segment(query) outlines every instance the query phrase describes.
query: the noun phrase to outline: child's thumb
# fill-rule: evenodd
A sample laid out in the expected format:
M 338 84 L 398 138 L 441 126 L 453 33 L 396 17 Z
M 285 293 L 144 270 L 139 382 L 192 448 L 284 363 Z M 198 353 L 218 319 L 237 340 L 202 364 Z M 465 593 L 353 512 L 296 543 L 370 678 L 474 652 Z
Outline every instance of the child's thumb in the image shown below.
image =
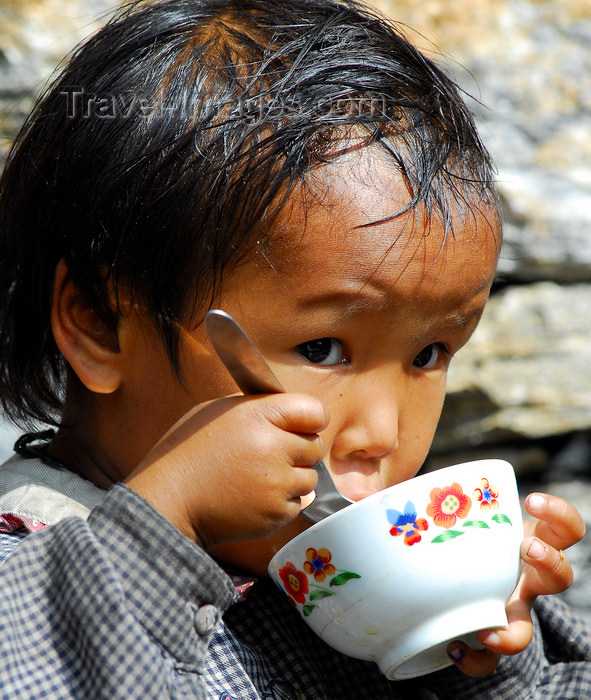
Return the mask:
M 261 403 L 264 405 L 265 417 L 274 425 L 285 431 L 305 434 L 316 433 L 326 428 L 330 419 L 327 407 L 318 399 L 307 394 L 285 393 L 266 396 Z

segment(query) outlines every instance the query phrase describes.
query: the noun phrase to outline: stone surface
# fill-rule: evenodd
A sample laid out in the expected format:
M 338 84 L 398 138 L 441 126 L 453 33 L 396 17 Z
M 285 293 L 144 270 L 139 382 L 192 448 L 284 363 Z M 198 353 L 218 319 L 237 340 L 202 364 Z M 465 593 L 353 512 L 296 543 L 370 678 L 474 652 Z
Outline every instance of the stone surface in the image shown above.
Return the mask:
M 379 7 L 390 15 L 407 23 L 422 33 L 417 42 L 436 56 L 439 51 L 454 58 L 447 61 L 461 85 L 483 103 L 474 105 L 483 136 L 499 168 L 499 188 L 505 206 L 506 238 L 500 269 L 508 279 L 528 280 L 549 279 L 568 282 L 591 279 L 591 109 L 591 6 L 588 0 L 431 0 L 419 3 L 412 0 L 380 0 Z
M 0 164 L 12 140 L 36 97 L 41 91 L 58 64 L 77 44 L 101 26 L 115 6 L 120 4 L 112 0 L 15 0 L 0 0 Z
M 521 440 L 531 440 L 591 429 L 591 286 L 583 284 L 564 286 L 551 282 L 506 288 L 491 298 L 478 328 L 469 342 L 454 359 L 450 367 L 447 404 L 443 418 L 443 429 L 438 439 L 440 449 L 464 443 L 475 445 Z

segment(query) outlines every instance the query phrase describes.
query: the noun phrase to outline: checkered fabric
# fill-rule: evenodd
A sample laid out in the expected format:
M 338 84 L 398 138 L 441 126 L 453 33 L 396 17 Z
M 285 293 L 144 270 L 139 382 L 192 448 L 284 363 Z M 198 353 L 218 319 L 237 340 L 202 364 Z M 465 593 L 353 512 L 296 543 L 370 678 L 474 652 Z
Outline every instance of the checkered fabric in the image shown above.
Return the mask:
M 71 518 L 19 540 L 10 539 L 10 552 L 0 568 L 0 698 L 23 698 L 160 700 L 166 698 L 214 698 L 218 700 L 343 700 L 498 698 L 504 700 L 542 699 L 579 700 L 591 697 L 591 633 L 562 602 L 548 598 L 538 601 L 535 639 L 521 655 L 503 658 L 496 673 L 480 679 L 468 678 L 453 668 L 407 682 L 388 682 L 373 664 L 347 658 L 322 643 L 307 627 L 279 591 L 268 581 L 262 581 L 241 603 L 229 578 L 207 555 L 181 535 L 150 506 L 126 486 L 114 486 L 87 519 Z M 6 546 L 7 537 L 1 537 L 0 548 Z
M 479 699 L 520 700 L 549 698 L 564 700 L 582 700 L 591 697 L 591 631 L 563 602 L 554 598 L 540 598 L 536 606 L 534 641 L 520 655 L 502 658 L 496 673 L 478 679 L 466 677 L 454 667 L 410 681 L 389 683 L 374 665 L 345 657 L 321 642 L 299 618 L 297 611 L 285 601 L 285 597 L 269 582 L 261 581 L 255 593 L 228 611 L 213 637 L 207 660 L 206 684 L 212 698 L 221 698 L 230 678 L 239 691 L 233 698 L 304 698 L 318 700 L 407 698 L 411 700 L 432 699 Z
M 8 534 L 0 532 L 0 565 L 8 555 L 17 548 L 21 541 L 28 533 L 22 529 Z
M 196 625 L 200 609 L 217 612 L 217 617 L 238 597 L 229 578 L 203 551 L 178 532 L 130 489 L 120 485 L 114 487 L 87 520 L 73 517 L 29 536 L 6 559 L 0 569 L 0 698 L 23 698 L 141 700 L 184 697 L 207 698 L 202 678 L 205 657 L 214 626 Z

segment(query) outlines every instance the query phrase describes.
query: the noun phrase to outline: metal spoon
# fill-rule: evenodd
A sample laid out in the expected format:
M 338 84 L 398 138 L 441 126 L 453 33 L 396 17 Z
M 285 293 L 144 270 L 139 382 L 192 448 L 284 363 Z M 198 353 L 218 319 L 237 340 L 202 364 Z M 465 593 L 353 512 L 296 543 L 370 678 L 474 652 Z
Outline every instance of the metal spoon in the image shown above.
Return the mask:
M 205 315 L 205 327 L 214 349 L 240 389 L 246 394 L 271 393 L 283 393 L 284 389 L 253 342 L 238 323 L 226 312 L 219 310 L 212 310 Z M 342 495 L 335 486 L 323 461 L 314 466 L 318 476 L 315 500 L 300 511 L 300 515 L 310 522 L 315 523 L 351 504 L 351 500 Z

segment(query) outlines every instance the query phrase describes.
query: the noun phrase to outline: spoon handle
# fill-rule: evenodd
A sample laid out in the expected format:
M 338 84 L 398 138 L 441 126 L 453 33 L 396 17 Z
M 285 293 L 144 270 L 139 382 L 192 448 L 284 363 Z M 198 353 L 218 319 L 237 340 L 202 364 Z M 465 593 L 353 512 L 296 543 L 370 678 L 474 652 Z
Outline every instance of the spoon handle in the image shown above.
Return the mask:
M 246 394 L 273 393 L 284 393 L 284 389 L 257 348 L 246 334 L 240 325 L 228 314 L 221 310 L 212 310 L 205 315 L 205 325 L 210 340 L 216 352 L 226 367 L 239 388 Z

